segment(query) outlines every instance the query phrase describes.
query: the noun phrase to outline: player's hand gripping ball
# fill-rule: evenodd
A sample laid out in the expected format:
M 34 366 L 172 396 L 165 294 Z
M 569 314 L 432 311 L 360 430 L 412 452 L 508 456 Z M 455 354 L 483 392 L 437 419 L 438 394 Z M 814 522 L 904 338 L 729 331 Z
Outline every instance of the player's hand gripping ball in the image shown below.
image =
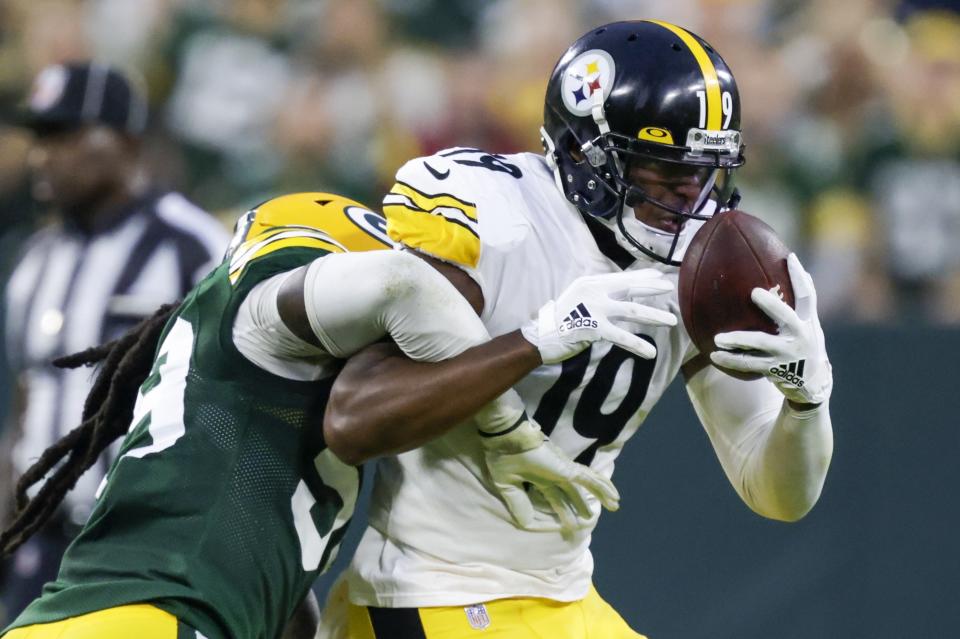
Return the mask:
M 794 292 L 787 266 L 788 248 L 769 226 L 757 218 L 739 210 L 730 210 L 717 214 L 700 228 L 688 247 L 680 269 L 678 287 L 681 316 L 688 333 L 701 353 L 708 354 L 718 349 L 714 341 L 717 334 L 735 331 L 760 331 L 777 335 L 778 325 L 750 299 L 753 288 L 762 288 L 775 294 L 791 307 L 795 308 Z M 762 375 L 723 369 L 741 379 L 756 379 Z

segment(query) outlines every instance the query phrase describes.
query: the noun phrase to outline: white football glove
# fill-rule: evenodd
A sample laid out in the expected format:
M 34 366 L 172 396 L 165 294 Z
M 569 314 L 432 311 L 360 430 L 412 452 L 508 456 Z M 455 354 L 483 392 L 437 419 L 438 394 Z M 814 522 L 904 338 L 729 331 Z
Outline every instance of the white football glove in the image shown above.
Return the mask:
M 717 366 L 743 372 L 763 374 L 771 380 L 790 401 L 802 404 L 820 404 L 827 400 L 832 390 L 832 369 L 826 353 L 824 335 L 817 315 L 815 290 L 812 278 L 804 269 L 795 254 L 788 255 L 788 268 L 795 296 L 796 312 L 775 294 L 762 288 L 753 288 L 750 298 L 779 326 L 779 333 L 774 335 L 759 331 L 734 331 L 715 335 L 715 343 L 721 350 L 711 353 L 711 359 Z
M 654 269 L 641 270 L 580 277 L 572 282 L 556 299 L 546 303 L 538 312 L 538 316 L 521 327 L 522 335 L 539 349 L 544 365 L 563 361 L 579 353 L 592 343 L 601 340 L 609 341 L 643 358 L 652 359 L 657 353 L 652 344 L 613 324 L 612 320 L 622 320 L 654 326 L 674 326 L 677 322 L 676 316 L 670 312 L 632 301 L 628 299 L 662 294 L 674 290 L 674 283 L 663 278 L 663 273 Z
M 499 433 L 480 432 L 486 465 L 493 483 L 519 528 L 536 531 L 560 531 L 563 535 L 586 525 L 594 516 L 582 489 L 594 495 L 606 509 L 613 511 L 619 509 L 619 494 L 610 480 L 587 467 L 574 461 L 547 439 L 535 422 L 523 414 L 514 425 Z M 526 489 L 529 484 L 531 492 L 538 491 L 556 518 L 539 516 Z

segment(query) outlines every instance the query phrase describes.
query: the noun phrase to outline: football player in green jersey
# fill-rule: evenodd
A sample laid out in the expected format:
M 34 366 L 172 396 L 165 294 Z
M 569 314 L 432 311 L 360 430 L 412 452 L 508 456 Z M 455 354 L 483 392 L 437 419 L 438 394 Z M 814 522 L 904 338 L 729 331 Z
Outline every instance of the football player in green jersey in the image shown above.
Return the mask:
M 125 434 L 119 454 L 98 492 L 98 504 L 62 562 L 59 577 L 5 630 L 4 639 L 88 639 L 153 638 L 263 639 L 277 637 L 314 580 L 333 558 L 352 514 L 361 476 L 359 463 L 374 456 L 408 450 L 456 428 L 483 441 L 486 484 L 496 490 L 520 527 L 563 530 L 588 509 L 587 492 L 614 509 L 618 498 L 609 481 L 560 453 L 527 417 L 511 385 L 549 358 L 560 362 L 602 339 L 634 351 L 650 347 L 610 321 L 634 318 L 650 310 L 625 298 L 639 286 L 655 292 L 673 288 L 650 275 L 620 274 L 575 282 L 538 316 L 534 341 L 517 330 L 492 338 L 452 284 L 420 259 L 390 248 L 382 217 L 350 200 L 326 193 L 304 193 L 273 199 L 242 217 L 226 259 L 179 304 L 165 307 L 119 340 L 63 359 L 60 366 L 101 365 L 78 428 L 46 452 L 17 485 L 18 516 L 0 538 L 4 552 L 10 552 L 42 526 L 68 489 L 106 446 Z M 403 382 L 370 396 L 382 404 L 383 425 L 355 440 L 351 423 L 322 425 L 329 390 L 345 358 L 386 337 L 408 358 Z M 562 320 L 577 308 L 593 321 L 567 327 Z M 535 509 L 524 487 L 532 487 L 542 498 Z M 32 497 L 27 491 L 47 477 Z

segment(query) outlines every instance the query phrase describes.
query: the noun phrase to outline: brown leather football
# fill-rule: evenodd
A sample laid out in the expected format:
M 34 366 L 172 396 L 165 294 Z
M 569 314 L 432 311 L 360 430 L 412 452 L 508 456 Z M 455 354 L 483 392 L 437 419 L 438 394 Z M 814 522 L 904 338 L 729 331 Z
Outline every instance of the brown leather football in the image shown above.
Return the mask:
M 738 210 L 730 210 L 715 215 L 698 230 L 684 256 L 679 274 L 678 293 L 682 320 L 693 342 L 702 353 L 715 351 L 714 336 L 719 333 L 738 330 L 758 330 L 777 334 L 777 325 L 751 301 L 752 288 L 759 287 L 777 292 L 792 308 L 796 305 L 786 259 L 790 251 L 770 226 L 754 216 Z

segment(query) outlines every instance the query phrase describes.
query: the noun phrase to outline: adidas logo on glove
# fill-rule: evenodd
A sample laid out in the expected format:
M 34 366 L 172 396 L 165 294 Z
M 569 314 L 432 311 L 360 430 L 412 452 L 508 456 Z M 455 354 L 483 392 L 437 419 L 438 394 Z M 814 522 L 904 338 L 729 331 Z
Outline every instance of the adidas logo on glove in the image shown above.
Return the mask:
M 771 368 L 770 373 L 800 388 L 804 387 L 804 381 L 802 377 L 804 372 L 805 360 L 801 360 L 788 364 L 781 364 L 780 366 Z
M 558 328 L 559 333 L 563 333 L 580 328 L 598 328 L 598 323 L 593 318 L 582 302 L 574 310 L 563 319 Z

